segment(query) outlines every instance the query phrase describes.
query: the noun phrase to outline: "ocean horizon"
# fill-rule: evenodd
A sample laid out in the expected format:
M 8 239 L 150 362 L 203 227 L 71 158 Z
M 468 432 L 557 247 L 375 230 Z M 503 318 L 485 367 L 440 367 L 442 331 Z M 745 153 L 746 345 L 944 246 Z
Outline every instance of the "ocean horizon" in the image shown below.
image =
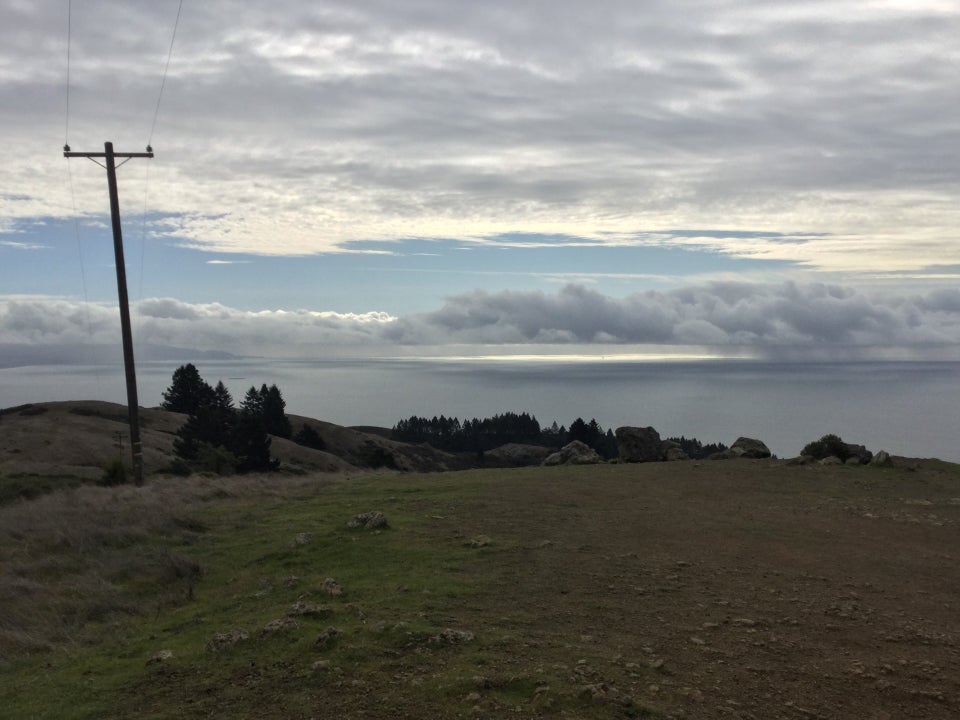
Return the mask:
M 776 362 L 745 360 L 660 361 L 585 359 L 579 361 L 379 358 L 351 360 L 204 359 L 193 361 L 207 382 L 224 381 L 238 404 L 249 387 L 277 383 L 287 403 L 287 412 L 347 426 L 390 426 L 409 416 L 485 417 L 509 411 L 533 413 L 544 427 L 555 421 L 568 427 L 575 418 L 595 419 L 607 430 L 624 425 L 653 426 L 663 437 L 684 435 L 708 442 L 732 443 L 738 436 L 758 437 L 779 457 L 795 457 L 806 443 L 832 432 L 847 441 L 894 454 L 960 462 L 960 447 L 956 433 L 960 395 L 960 361 Z M 0 369 L 0 408 L 35 402 L 95 399 L 126 403 L 123 364 L 92 365 L 37 365 Z M 138 397 L 141 407 L 157 407 L 179 361 L 138 363 Z

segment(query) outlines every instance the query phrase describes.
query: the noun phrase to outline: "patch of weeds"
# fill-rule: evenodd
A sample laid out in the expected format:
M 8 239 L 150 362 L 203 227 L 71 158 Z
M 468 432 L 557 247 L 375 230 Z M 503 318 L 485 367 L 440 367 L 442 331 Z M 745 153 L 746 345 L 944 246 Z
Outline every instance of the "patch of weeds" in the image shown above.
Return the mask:
M 128 480 L 126 468 L 123 462 L 120 458 L 114 458 L 103 467 L 103 473 L 101 477 L 97 482 L 98 486 L 111 487 L 126 484 Z
M 31 404 L 27 404 L 19 410 L 19 414 L 23 416 L 37 416 L 47 412 L 48 408 L 44 406 L 35 406 Z
M 82 478 L 71 475 L 59 475 L 43 476 L 36 474 L 13 474 L 0 478 L 0 505 L 10 504 L 18 500 L 29 500 L 60 490 L 79 487 L 87 482 Z

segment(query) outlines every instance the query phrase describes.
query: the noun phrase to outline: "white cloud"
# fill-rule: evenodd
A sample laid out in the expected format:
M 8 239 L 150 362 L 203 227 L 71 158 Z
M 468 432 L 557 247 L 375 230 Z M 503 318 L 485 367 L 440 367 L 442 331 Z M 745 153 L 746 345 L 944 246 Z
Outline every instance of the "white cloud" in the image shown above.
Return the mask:
M 318 357 L 406 352 L 432 354 L 445 347 L 448 353 L 460 354 L 465 346 L 511 346 L 519 349 L 561 345 L 595 347 L 598 354 L 617 346 L 703 347 L 726 348 L 728 354 L 783 356 L 798 352 L 818 353 L 818 357 L 842 359 L 857 349 L 887 357 L 891 351 L 901 350 L 911 357 L 953 357 L 960 354 L 960 291 L 945 290 L 903 295 L 821 284 L 785 284 L 715 283 L 669 291 L 648 291 L 617 299 L 581 286 L 569 285 L 555 293 L 477 291 L 454 297 L 434 312 L 397 317 L 382 312 L 344 313 L 300 309 L 243 311 L 216 303 L 192 304 L 169 298 L 148 299 L 133 305 L 137 342 L 271 357 Z M 62 298 L 0 297 L 0 335 L 4 342 L 35 345 L 118 341 L 116 310 L 104 304 L 80 303 Z
M 238 4 L 214 0 L 184 7 L 154 143 L 157 160 L 131 162 L 120 173 L 125 198 L 147 198 L 150 210 L 182 217 L 169 232 L 207 250 L 283 255 L 343 250 L 350 241 L 456 237 L 480 241 L 507 232 L 566 234 L 604 243 L 631 242 L 640 232 L 695 227 L 808 234 L 806 241 L 787 245 L 764 236 L 707 238 L 708 247 L 738 256 L 792 261 L 811 268 L 845 271 L 920 271 L 932 262 L 960 265 L 954 229 L 960 224 L 956 98 L 960 8 L 954 2 L 788 2 L 784 1 L 690 2 L 611 3 L 602 10 L 571 0 L 543 3 L 357 2 Z M 62 5 L 0 3 L 0 130 L 17 151 L 0 168 L 0 186 L 17 189 L 17 198 L 0 197 L 0 220 L 67 216 L 74 212 L 64 163 L 57 152 L 65 123 L 65 19 Z M 96 149 L 105 138 L 138 151 L 147 141 L 177 3 L 89 3 L 73 7 L 70 138 L 75 149 Z M 105 209 L 102 170 L 71 160 L 79 212 L 99 216 Z M 665 243 L 702 242 L 667 234 Z

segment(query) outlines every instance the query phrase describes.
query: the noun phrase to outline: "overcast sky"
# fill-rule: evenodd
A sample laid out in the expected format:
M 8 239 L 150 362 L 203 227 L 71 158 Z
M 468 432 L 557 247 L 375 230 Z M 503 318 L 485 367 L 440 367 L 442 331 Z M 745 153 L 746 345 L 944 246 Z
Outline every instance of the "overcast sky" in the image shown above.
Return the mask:
M 141 151 L 150 141 L 157 158 L 132 160 L 119 171 L 129 279 L 139 341 L 245 353 L 301 355 L 339 349 L 453 352 L 451 344 L 502 346 L 506 352 L 568 345 L 605 352 L 629 345 L 706 346 L 768 354 L 809 347 L 840 358 L 853 347 L 908 350 L 917 356 L 960 357 L 960 5 L 954 0 L 640 0 L 585 3 L 578 0 L 232 2 L 184 0 L 155 126 L 153 122 L 180 0 L 83 1 L 70 3 L 0 0 L 0 133 L 6 148 L 0 170 L 0 345 L 114 341 L 117 310 L 104 171 L 87 160 L 62 158 L 61 146 L 96 152 L 110 139 L 119 151 Z

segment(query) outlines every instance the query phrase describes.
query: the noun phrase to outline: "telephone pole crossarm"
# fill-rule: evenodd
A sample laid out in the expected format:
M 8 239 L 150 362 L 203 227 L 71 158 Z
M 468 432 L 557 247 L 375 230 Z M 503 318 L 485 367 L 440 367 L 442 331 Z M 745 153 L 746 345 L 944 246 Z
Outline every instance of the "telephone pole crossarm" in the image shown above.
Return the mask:
M 63 156 L 69 158 L 73 157 L 96 158 L 104 158 L 108 157 L 108 153 L 104 152 L 79 152 L 64 150 Z M 153 158 L 154 154 L 152 150 L 147 152 L 131 153 L 125 153 L 115 152 L 111 153 L 112 157 L 117 158 Z
M 103 152 L 72 152 L 68 144 L 63 147 L 65 157 L 105 158 L 108 180 L 118 293 L 120 310 L 130 433 L 134 480 L 137 485 L 143 485 L 143 453 L 140 435 L 137 390 L 132 336 L 127 288 L 116 172 L 115 158 L 154 158 L 152 148 L 148 145 L 144 153 L 124 153 L 114 152 L 112 142 L 105 142 Z

